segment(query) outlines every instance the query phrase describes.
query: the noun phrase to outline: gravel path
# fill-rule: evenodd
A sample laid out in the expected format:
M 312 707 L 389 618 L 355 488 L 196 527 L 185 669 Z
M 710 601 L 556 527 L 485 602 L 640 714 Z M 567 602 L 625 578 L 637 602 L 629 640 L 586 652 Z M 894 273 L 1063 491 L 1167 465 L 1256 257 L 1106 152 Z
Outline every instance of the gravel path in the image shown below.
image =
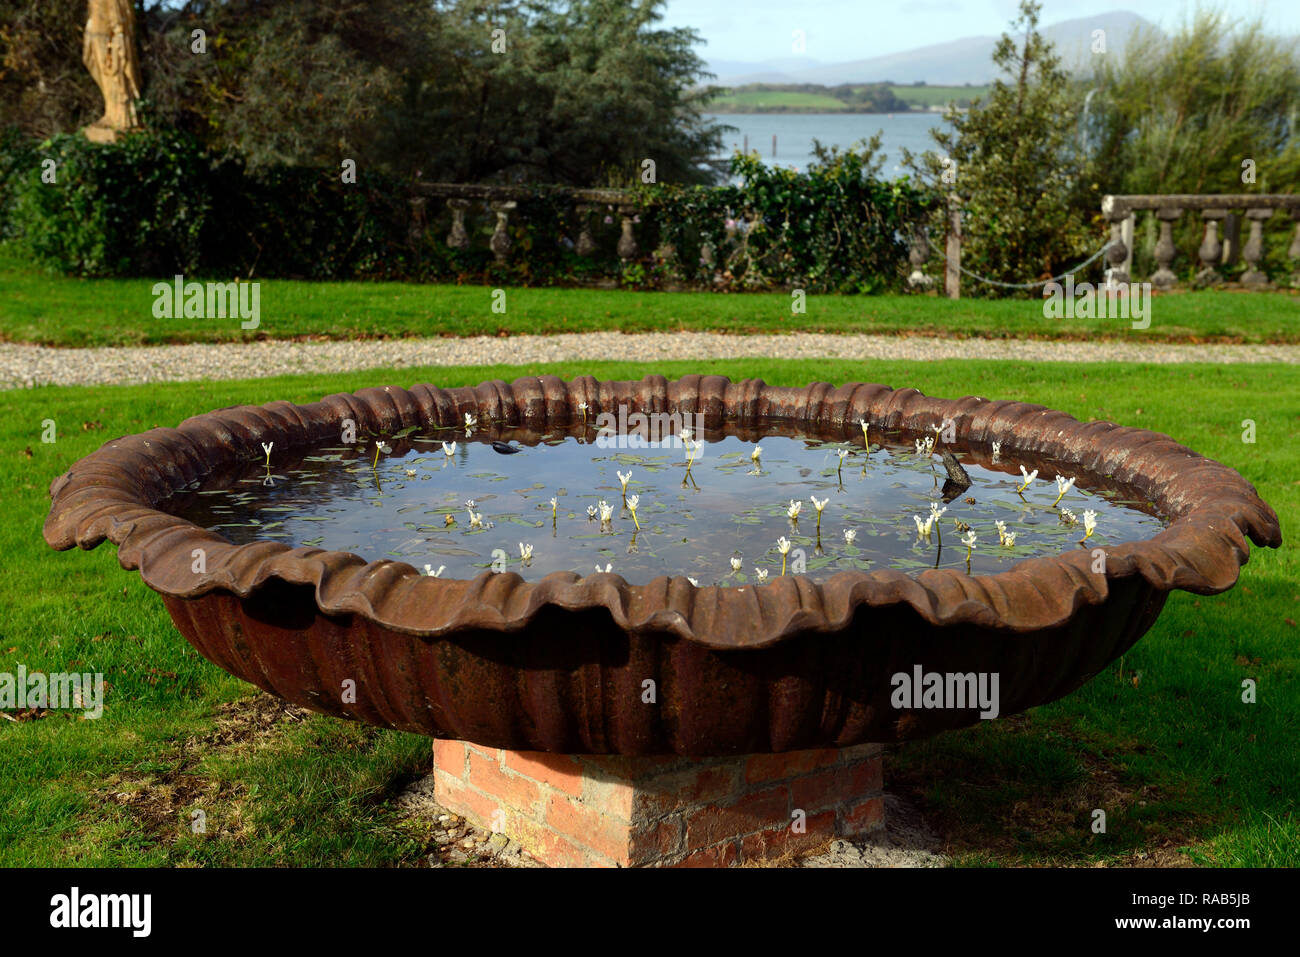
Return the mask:
M 628 360 L 646 362 L 754 357 L 780 359 L 832 358 L 851 359 L 1006 359 L 1041 362 L 1074 361 L 1264 363 L 1300 363 L 1300 345 L 1188 345 L 936 338 L 895 336 L 814 334 L 772 335 L 731 335 L 689 332 L 634 334 L 600 332 L 533 336 L 304 342 L 271 340 L 249 343 L 74 349 L 0 343 L 0 389 L 53 385 L 92 385 L 251 378 L 285 374 L 415 366 L 509 364 L 591 360 Z

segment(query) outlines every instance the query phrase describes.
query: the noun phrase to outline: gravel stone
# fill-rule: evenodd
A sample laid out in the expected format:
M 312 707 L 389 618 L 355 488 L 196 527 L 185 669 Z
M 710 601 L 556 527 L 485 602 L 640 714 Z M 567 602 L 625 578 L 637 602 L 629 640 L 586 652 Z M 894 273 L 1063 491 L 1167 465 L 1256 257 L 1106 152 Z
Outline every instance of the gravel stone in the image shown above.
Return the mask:
M 384 367 L 509 364 L 594 360 L 625 360 L 646 363 L 673 360 L 739 358 L 812 359 L 1002 359 L 1042 362 L 1120 361 L 1165 364 L 1191 362 L 1300 364 L 1300 345 L 1187 345 L 1160 343 L 981 339 L 807 333 L 758 335 L 682 332 L 635 334 L 599 332 L 535 336 L 327 341 L 269 340 L 246 343 L 196 344 L 166 346 L 69 349 L 0 342 L 0 390 L 45 385 L 95 385 L 254 378 L 288 374 L 341 372 Z

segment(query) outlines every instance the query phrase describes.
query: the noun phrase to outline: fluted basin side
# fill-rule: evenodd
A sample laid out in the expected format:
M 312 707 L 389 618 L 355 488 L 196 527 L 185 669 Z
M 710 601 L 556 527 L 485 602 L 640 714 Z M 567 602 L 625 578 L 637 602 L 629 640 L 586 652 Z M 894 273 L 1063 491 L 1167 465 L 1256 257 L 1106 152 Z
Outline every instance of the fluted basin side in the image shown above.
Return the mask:
M 722 754 L 834 746 L 920 737 L 977 720 L 971 710 L 900 710 L 889 704 L 890 675 L 921 663 L 927 670 L 1000 673 L 1002 715 L 1056 699 L 1098 672 L 1146 633 L 1174 587 L 1209 595 L 1231 587 L 1249 556 L 1249 541 L 1276 548 L 1281 539 L 1277 517 L 1241 476 L 1155 432 L 1084 422 L 1040 406 L 970 397 L 949 401 L 880 385 L 769 387 L 759 381 L 689 376 L 622 382 L 536 377 L 463 388 L 368 389 L 300 407 L 284 402 L 222 410 L 108 443 L 54 482 L 44 537 L 54 548 L 92 548 L 107 538 L 119 546 L 119 561 L 162 595 L 180 631 L 211 661 L 264 689 L 324 713 L 497 747 L 577 753 Z M 791 575 L 757 588 L 694 587 L 682 576 L 632 586 L 617 574 L 556 573 L 531 583 L 510 572 L 460 580 L 429 578 L 407 564 L 266 541 L 241 546 L 153 507 L 173 492 L 232 462 L 261 457 L 262 442 L 293 449 L 336 439 L 346 418 L 364 435 L 459 423 L 466 412 L 514 428 L 573 422 L 583 401 L 589 417 L 624 406 L 644 412 L 702 413 L 708 426 L 788 421 L 825 435 L 858 433 L 864 417 L 872 428 L 924 432 L 951 419 L 959 446 L 984 455 L 994 439 L 1017 462 L 1047 461 L 1135 489 L 1173 520 L 1152 540 L 1108 546 L 1102 573 L 1088 549 L 1024 561 L 997 575 L 969 576 L 954 570 L 841 572 L 821 586 Z M 205 553 L 204 569 L 195 571 L 195 549 Z

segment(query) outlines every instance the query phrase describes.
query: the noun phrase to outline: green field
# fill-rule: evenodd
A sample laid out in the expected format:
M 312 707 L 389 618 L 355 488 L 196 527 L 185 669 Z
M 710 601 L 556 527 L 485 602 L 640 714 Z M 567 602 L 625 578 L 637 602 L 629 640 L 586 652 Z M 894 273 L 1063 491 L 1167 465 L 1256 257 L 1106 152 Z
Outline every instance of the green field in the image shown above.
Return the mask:
M 915 109 L 927 109 L 932 106 L 945 106 L 952 101 L 966 101 L 985 96 L 988 91 L 988 86 L 925 86 L 895 85 L 890 87 L 895 96 L 905 101 Z
M 851 106 L 833 96 L 803 92 L 796 92 L 740 90 L 714 98 L 708 105 L 710 112 L 729 113 L 776 111 L 828 113 L 853 111 Z
M 331 392 L 428 381 L 445 387 L 546 373 L 620 378 L 707 371 L 789 385 L 860 380 L 916 387 L 941 397 L 976 394 L 1046 403 L 1083 419 L 1102 418 L 1159 430 L 1241 471 L 1279 512 L 1289 544 L 1277 551 L 1255 549 L 1237 587 L 1218 597 L 1174 593 L 1153 630 L 1122 660 L 1069 697 L 1031 713 L 891 750 L 886 762 L 886 786 L 916 798 L 962 864 L 1127 864 L 1142 856 L 1206 864 L 1300 866 L 1300 828 L 1295 783 L 1300 777 L 1300 644 L 1296 625 L 1300 567 L 1291 538 L 1300 503 L 1300 368 L 1280 366 L 871 362 L 747 360 L 646 365 L 591 363 L 546 366 L 380 371 L 248 381 L 0 392 L 0 486 L 10 518 L 0 526 L 7 585 L 0 595 L 0 671 L 100 671 L 108 683 L 104 716 L 91 722 L 57 711 L 35 720 L 0 721 L 0 865 L 318 866 L 420 864 L 431 846 L 426 832 L 394 810 L 392 796 L 430 765 L 428 740 L 315 716 L 287 714 L 203 659 L 176 633 L 157 596 L 118 565 L 111 545 L 89 552 L 53 553 L 40 538 L 50 480 L 107 440 L 223 406 L 280 399 L 311 401 Z M 1260 683 L 1257 705 L 1240 701 L 1244 677 Z M 1258 443 L 1242 444 L 1240 422 L 1257 421 Z M 1091 833 L 1091 812 L 1106 810 L 1107 832 Z M 57 421 L 57 443 L 41 443 L 42 422 Z M 194 809 L 207 813 L 207 833 L 191 832 Z
M 1151 328 L 1137 331 L 1120 319 L 1045 319 L 1041 301 L 957 299 L 907 295 L 809 295 L 805 314 L 792 315 L 789 292 L 730 294 L 533 287 L 507 289 L 506 313 L 493 313 L 491 288 L 475 285 L 423 285 L 404 283 L 264 281 L 261 291 L 261 323 L 257 330 L 242 330 L 237 320 L 153 318 L 152 280 L 78 280 L 50 275 L 20 261 L 0 256 L 0 340 L 60 346 L 109 346 L 316 337 L 331 338 L 496 335 L 617 330 L 626 332 L 713 331 L 732 333 L 794 333 L 806 331 L 1002 338 L 1149 341 L 1300 342 L 1300 294 L 1209 291 L 1158 296 L 1153 300 Z

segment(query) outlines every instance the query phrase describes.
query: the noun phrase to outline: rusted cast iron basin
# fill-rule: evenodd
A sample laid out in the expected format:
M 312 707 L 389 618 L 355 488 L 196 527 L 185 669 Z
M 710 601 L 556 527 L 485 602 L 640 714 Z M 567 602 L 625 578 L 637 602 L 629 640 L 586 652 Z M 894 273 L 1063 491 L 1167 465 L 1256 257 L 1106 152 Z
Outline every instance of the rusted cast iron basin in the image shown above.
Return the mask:
M 55 481 L 44 536 L 54 549 L 93 548 L 107 538 L 119 546 L 119 562 L 160 593 L 178 629 L 208 660 L 267 691 L 326 714 L 494 747 L 574 753 L 725 755 L 916 739 L 979 721 L 977 709 L 894 708 L 891 675 L 913 671 L 998 674 L 1002 716 L 1057 699 L 1096 675 L 1150 629 L 1172 588 L 1212 595 L 1233 586 L 1253 543 L 1274 548 L 1282 541 L 1277 516 L 1239 474 L 1158 434 L 1102 422 L 1085 423 L 1040 406 L 970 397 L 949 401 L 880 385 L 774 387 L 712 375 L 624 382 L 536 377 L 463 388 L 374 388 L 299 407 L 286 402 L 221 410 L 108 443 Z M 951 419 L 958 448 L 974 461 L 988 462 L 994 440 L 1007 461 L 1080 476 L 1080 485 L 1111 483 L 1152 502 L 1171 523 L 1151 540 L 1110 546 L 1101 572 L 1089 548 L 1022 561 L 1000 574 L 970 576 L 956 570 L 841 572 L 822 586 L 792 575 L 749 588 L 695 587 L 683 576 L 630 585 L 617 574 L 556 573 L 530 584 L 511 571 L 457 581 L 427 577 L 408 564 L 267 541 L 240 546 L 154 506 L 214 471 L 262 456 L 262 442 L 290 451 L 337 439 L 347 418 L 361 436 L 458 423 L 471 412 L 492 435 L 571 425 L 584 401 L 590 418 L 625 405 L 630 411 L 702 414 L 706 425 L 757 438 L 787 425 L 828 438 L 861 437 L 861 425 L 924 435 Z M 205 552 L 206 567 L 196 570 L 195 549 Z

